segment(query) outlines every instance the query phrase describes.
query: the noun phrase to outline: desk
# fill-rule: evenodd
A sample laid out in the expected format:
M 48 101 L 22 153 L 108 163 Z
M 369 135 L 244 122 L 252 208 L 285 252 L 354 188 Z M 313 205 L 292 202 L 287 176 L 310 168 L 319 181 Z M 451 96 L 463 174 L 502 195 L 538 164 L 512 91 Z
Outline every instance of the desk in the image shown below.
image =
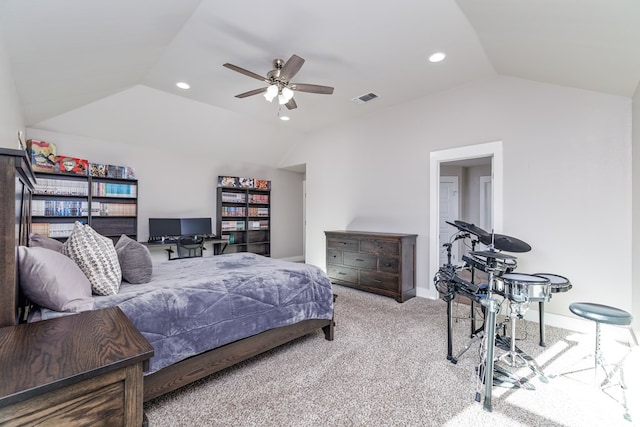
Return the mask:
M 142 244 L 150 248 L 162 248 L 167 251 L 169 260 L 180 259 L 181 257 L 177 257 L 172 258 L 171 254 L 175 252 L 172 246 L 176 246 L 176 250 L 178 241 L 173 239 L 169 240 L 162 241 L 144 242 L 139 242 Z M 210 238 L 204 239 L 204 244 L 212 244 L 213 254 L 218 255 L 222 253 L 226 247 L 228 241 L 226 240 Z M 197 257 L 195 256 L 190 256 L 188 257 L 183 257 L 181 258 Z

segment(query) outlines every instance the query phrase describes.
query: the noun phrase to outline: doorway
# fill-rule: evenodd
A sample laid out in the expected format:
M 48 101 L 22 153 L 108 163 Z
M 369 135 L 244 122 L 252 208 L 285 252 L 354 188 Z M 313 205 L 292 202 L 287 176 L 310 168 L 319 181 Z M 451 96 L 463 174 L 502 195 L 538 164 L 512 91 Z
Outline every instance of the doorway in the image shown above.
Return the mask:
M 459 218 L 459 180 L 457 176 L 442 176 L 441 174 L 439 188 L 440 193 L 439 200 L 439 252 L 440 266 L 448 262 L 449 253 L 444 245 L 445 243 L 449 243 L 450 236 L 454 234 L 457 229 L 450 224 Z M 450 249 L 451 263 L 456 264 L 460 261 L 459 252 L 459 245 L 453 244 Z
M 502 229 L 503 219 L 503 153 L 501 141 L 487 143 L 434 152 L 430 153 L 430 228 L 429 259 L 429 277 L 434 277 L 440 266 L 440 235 L 441 231 L 440 220 L 440 184 L 441 166 L 451 165 L 456 163 L 461 164 L 465 162 L 487 157 L 491 159 L 491 182 L 490 186 L 492 223 L 490 228 L 498 232 Z M 438 294 L 434 287 L 430 285 L 426 297 L 437 299 Z M 472 191 L 477 192 L 479 204 L 479 186 Z

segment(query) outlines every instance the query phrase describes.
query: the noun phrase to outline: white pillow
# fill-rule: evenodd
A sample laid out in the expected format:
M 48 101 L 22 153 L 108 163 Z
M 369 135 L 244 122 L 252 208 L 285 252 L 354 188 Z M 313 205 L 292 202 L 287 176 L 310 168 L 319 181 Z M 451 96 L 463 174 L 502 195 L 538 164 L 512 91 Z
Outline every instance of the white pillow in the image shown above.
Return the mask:
M 95 294 L 102 295 L 114 295 L 118 293 L 122 277 L 121 268 L 118 261 L 118 257 L 112 240 L 99 234 L 89 226 L 76 222 L 73 231 L 64 244 L 61 252 L 73 260 L 87 277 Z
M 41 247 L 30 247 L 19 246 L 18 250 L 20 286 L 28 300 L 42 307 L 57 311 L 77 312 L 91 310 L 94 304 L 91 294 L 91 284 L 84 274 L 72 260 L 59 252 Z

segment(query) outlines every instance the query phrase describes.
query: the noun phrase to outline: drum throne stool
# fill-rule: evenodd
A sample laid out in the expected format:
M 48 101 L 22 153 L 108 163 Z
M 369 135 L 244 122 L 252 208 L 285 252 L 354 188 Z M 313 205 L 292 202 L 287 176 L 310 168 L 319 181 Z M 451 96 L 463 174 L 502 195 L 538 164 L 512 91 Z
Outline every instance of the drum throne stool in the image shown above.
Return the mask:
M 618 308 L 600 304 L 584 302 L 571 303 L 569 307 L 571 312 L 578 316 L 595 322 L 596 328 L 594 362 L 594 367 L 589 369 L 594 369 L 596 386 L 598 386 L 597 381 L 599 367 L 605 372 L 606 380 L 599 384 L 599 388 L 608 395 L 605 391 L 605 385 L 614 386 L 611 382 L 613 374 L 617 368 L 610 373 L 600 347 L 601 333 L 601 324 L 605 324 L 619 326 L 629 326 L 633 320 L 633 316 L 629 313 Z M 631 421 L 631 418 L 626 405 L 626 399 L 622 399 L 625 401 L 622 404 L 625 410 L 624 418 Z M 626 389 L 626 385 L 621 374 L 619 384 L 622 389 Z

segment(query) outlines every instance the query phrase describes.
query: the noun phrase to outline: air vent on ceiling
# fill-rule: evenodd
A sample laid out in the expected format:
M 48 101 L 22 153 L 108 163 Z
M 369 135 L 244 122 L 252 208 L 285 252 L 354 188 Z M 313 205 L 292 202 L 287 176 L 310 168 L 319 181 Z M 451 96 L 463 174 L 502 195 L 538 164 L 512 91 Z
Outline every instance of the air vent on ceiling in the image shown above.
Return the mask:
M 371 93 L 368 93 L 352 99 L 352 101 L 359 104 L 363 104 L 367 102 L 371 101 L 379 97 L 375 93 L 369 92 Z

